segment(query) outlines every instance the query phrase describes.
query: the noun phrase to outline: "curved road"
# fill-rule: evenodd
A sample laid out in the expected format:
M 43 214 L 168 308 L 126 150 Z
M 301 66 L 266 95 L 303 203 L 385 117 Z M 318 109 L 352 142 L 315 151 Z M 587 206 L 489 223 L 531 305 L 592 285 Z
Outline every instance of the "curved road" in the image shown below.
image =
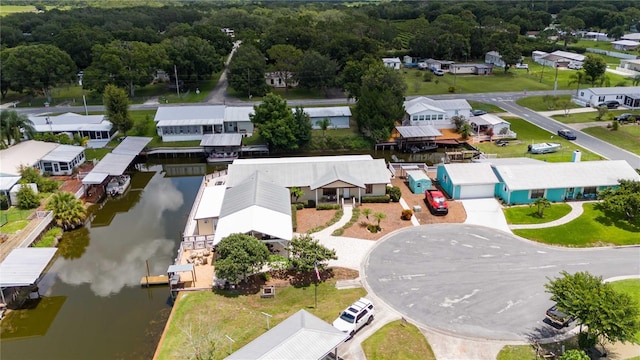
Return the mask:
M 474 225 L 440 224 L 403 229 L 384 240 L 378 242 L 369 254 L 363 265 L 366 285 L 378 297 L 400 313 L 425 327 L 464 337 L 501 340 L 549 339 L 560 335 L 569 329 L 557 329 L 544 322 L 544 311 L 552 305 L 544 288 L 547 278 L 556 278 L 563 269 L 570 272 L 585 271 L 604 278 L 640 274 L 640 247 L 585 249 L 571 249 L 552 247 L 528 241 L 494 229 Z

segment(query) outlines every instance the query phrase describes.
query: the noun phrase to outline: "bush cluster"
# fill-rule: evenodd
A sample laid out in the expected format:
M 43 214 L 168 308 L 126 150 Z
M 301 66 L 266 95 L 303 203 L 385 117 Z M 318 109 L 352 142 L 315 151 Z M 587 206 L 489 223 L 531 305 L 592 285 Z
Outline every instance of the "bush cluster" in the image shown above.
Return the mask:
M 402 211 L 401 218 L 403 220 L 410 220 L 413 215 L 413 210 L 409 209 L 406 209 Z
M 391 200 L 390 195 L 386 194 L 388 195 L 370 196 L 363 196 L 361 200 L 362 203 L 389 203 Z
M 400 200 L 401 196 L 401 190 L 400 188 L 396 186 L 391 186 L 393 187 L 388 187 L 386 188 L 386 192 L 389 196 L 391 201 L 393 202 L 397 202 Z
M 316 210 L 334 210 L 339 209 L 342 207 L 338 204 L 328 204 L 324 203 L 326 204 L 319 204 L 316 208 Z
M 316 137 L 312 138 L 310 142 L 307 144 L 306 149 L 311 151 L 328 149 L 335 150 L 351 150 L 370 149 L 372 145 L 370 141 L 365 137 L 356 135 L 340 137 L 327 135 L 326 138 Z

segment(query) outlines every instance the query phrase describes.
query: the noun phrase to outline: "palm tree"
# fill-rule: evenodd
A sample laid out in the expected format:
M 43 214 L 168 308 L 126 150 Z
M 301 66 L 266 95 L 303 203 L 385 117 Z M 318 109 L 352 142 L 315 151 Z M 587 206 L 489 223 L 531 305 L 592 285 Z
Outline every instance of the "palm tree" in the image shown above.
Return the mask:
M 366 217 L 367 221 L 369 220 L 369 215 L 371 215 L 372 211 L 370 208 L 365 208 L 361 209 L 360 213 Z
M 326 136 L 326 131 L 329 127 L 331 125 L 331 121 L 327 118 L 324 118 L 324 119 L 316 121 L 316 125 L 317 125 L 322 129 L 323 133 L 323 138 L 327 137 Z
M 380 224 L 381 220 L 385 219 L 387 217 L 386 214 L 385 214 L 381 212 L 376 212 L 378 213 L 373 214 L 373 216 L 377 221 L 377 226 L 379 230 L 380 228 Z
M 21 141 L 23 133 L 29 138 L 32 138 L 35 133 L 34 124 L 25 114 L 19 114 L 14 110 L 2 110 L 0 113 L 0 147 L 5 148 L 9 146 L 13 143 L 17 143 Z
M 463 140 L 465 140 L 472 134 L 473 130 L 471 126 L 468 122 L 465 122 L 460 128 L 459 133 L 461 136 Z
M 53 215 L 56 225 L 66 230 L 70 230 L 82 225 L 86 217 L 86 211 L 81 200 L 75 198 L 73 194 L 69 192 L 58 192 L 53 194 L 46 206 L 47 210 L 53 211 Z
M 537 206 L 537 215 L 541 218 L 543 217 L 545 208 L 549 208 L 551 206 L 551 202 L 547 199 L 543 197 L 538 197 L 540 198 L 536 198 L 536 200 L 529 206 Z
M 571 75 L 570 76 L 570 81 L 568 82 L 568 86 L 570 86 L 573 84 L 577 84 L 576 95 L 577 97 L 579 92 L 580 86 L 581 83 L 585 82 L 586 78 L 586 74 L 582 71 L 577 71 Z
M 298 202 L 299 197 L 303 196 L 304 195 L 304 191 L 301 188 L 297 187 L 292 187 L 291 189 L 290 187 L 290 192 L 291 196 L 296 200 L 293 202 Z

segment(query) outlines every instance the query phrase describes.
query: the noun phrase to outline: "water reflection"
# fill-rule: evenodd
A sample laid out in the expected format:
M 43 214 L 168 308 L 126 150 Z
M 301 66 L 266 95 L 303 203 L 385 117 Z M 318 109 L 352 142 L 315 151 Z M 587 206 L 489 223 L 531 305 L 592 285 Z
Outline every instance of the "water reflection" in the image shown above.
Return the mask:
M 68 260 L 77 259 L 81 257 L 85 252 L 90 242 L 90 238 L 89 229 L 86 227 L 82 227 L 73 231 L 69 231 L 64 233 L 58 245 L 58 250 L 57 254 Z

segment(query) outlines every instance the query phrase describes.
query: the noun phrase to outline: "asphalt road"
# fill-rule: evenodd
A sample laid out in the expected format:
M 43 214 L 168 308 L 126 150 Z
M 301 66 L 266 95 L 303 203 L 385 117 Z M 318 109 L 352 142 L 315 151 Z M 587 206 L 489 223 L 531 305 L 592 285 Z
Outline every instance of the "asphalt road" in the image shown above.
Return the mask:
M 544 288 L 549 278 L 557 277 L 563 269 L 569 272 L 586 271 L 605 278 L 640 274 L 640 247 L 584 249 L 571 249 L 551 247 L 528 241 L 494 229 L 478 226 L 454 224 L 440 224 L 407 228 L 378 243 L 370 253 L 364 264 L 366 287 L 391 307 L 420 325 L 456 336 L 498 340 L 511 340 L 546 339 L 560 337 L 571 328 L 558 329 L 544 322 L 544 313 L 552 304 Z

